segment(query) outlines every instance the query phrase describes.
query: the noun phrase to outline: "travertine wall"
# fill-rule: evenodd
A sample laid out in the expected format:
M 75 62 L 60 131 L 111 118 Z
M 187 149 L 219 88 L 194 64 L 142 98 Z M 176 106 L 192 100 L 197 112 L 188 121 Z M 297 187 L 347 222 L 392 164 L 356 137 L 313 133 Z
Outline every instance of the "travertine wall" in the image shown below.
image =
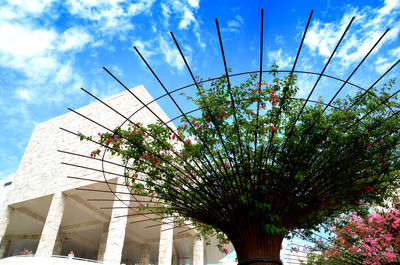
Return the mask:
M 90 182 L 70 179 L 66 176 L 103 179 L 103 175 L 99 172 L 68 166 L 60 164 L 63 162 L 101 169 L 101 163 L 93 160 L 57 152 L 58 149 L 81 154 L 89 155 L 92 150 L 97 149 L 98 145 L 85 141 L 80 142 L 78 137 L 60 130 L 60 127 L 76 132 L 97 136 L 97 132 L 105 132 L 105 129 L 74 113 L 71 112 L 37 125 L 34 130 L 12 183 L 12 188 L 5 204 L 13 204 L 35 198 L 52 194 L 57 191 L 63 191 L 90 184 Z M 77 110 L 81 114 L 89 117 L 112 130 L 123 123 L 125 119 L 98 101 Z M 127 91 L 126 91 L 103 100 L 103 101 L 127 117 L 131 115 L 143 105 Z M 140 122 L 144 124 L 153 123 L 158 119 L 150 111 L 144 109 L 130 119 L 134 122 Z M 130 90 L 145 103 L 154 100 L 142 85 Z M 169 119 L 156 102 L 148 106 L 165 121 L 169 121 Z M 122 173 L 124 168 L 106 165 L 105 170 Z M 114 179 L 115 176 L 108 176 Z

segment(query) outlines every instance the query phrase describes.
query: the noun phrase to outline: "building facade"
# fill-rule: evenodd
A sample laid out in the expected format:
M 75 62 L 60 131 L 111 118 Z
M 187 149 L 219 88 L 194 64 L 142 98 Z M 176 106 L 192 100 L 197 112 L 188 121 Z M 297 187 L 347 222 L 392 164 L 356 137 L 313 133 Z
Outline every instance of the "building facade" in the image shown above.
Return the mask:
M 81 132 L 87 135 L 95 135 L 106 130 L 99 125 L 112 129 L 124 123 L 128 116 L 132 122 L 153 123 L 158 119 L 146 108 L 131 116 L 134 112 L 142 107 L 142 103 L 126 91 L 103 100 L 105 104 L 96 102 L 81 108 L 77 112 L 99 123 L 97 124 L 73 112 L 66 114 L 36 125 L 17 171 L 7 182 L 7 194 L 3 200 L 3 205 L 0 210 L 0 258 L 18 255 L 25 249 L 39 259 L 56 255 L 66 256 L 72 250 L 78 258 L 93 260 L 107 264 L 157 264 L 161 265 L 172 264 L 188 264 L 199 265 L 217 263 L 223 256 L 215 246 L 215 241 L 208 247 L 202 240 L 198 240 L 195 230 L 184 227 L 173 227 L 173 220 L 150 220 L 150 216 L 137 214 L 134 210 L 137 204 L 123 184 L 124 179 L 117 174 L 123 174 L 123 167 L 106 163 L 90 158 L 90 152 L 98 147 L 97 144 L 85 141 L 81 142 L 78 137 L 70 132 Z M 142 85 L 130 90 L 146 104 L 154 100 Z M 163 121 L 170 120 L 157 103 L 153 102 L 149 106 Z M 115 161 L 114 157 L 106 156 L 106 160 Z M 114 194 L 109 191 L 114 191 L 120 200 L 115 200 Z M 5 264 L 6 259 L 2 259 L 0 264 Z M 102 174 L 101 169 L 110 173 Z

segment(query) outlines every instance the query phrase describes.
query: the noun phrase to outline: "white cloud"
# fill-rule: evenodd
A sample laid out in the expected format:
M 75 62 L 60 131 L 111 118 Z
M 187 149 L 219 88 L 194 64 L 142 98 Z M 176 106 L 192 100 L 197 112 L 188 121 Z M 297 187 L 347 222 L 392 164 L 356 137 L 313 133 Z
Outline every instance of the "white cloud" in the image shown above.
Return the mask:
M 132 3 L 129 7 L 129 14 L 133 16 L 144 12 L 148 12 L 155 1 L 156 0 L 143 0 L 137 3 L 133 4 Z
M 159 39 L 159 47 L 161 52 L 164 56 L 165 60 L 170 66 L 175 68 L 179 71 L 183 70 L 184 66 L 184 62 L 177 48 L 176 48 L 168 42 L 165 38 L 161 37 Z M 185 54 L 186 60 L 189 61 L 190 55 Z
M 267 56 L 269 65 L 270 64 L 274 63 L 278 65 L 280 69 L 287 69 L 293 63 L 294 59 L 294 57 L 285 55 L 282 53 L 282 49 L 280 48 L 279 50 L 269 51 L 268 50 Z
M 199 1 L 196 0 L 192 1 L 172 0 L 168 0 L 161 3 L 161 7 L 164 20 L 163 22 L 165 27 L 169 27 L 169 21 L 175 19 L 179 19 L 178 28 L 182 30 L 187 30 L 191 28 L 195 36 L 200 47 L 203 49 L 207 46 L 202 40 L 200 36 L 200 24 L 195 15 L 199 7 Z
M 115 76 L 119 77 L 123 76 L 123 71 L 116 65 L 112 65 L 111 67 L 111 71 Z
M 189 5 L 194 8 L 199 8 L 199 0 L 188 0 Z
M 50 6 L 55 1 L 53 0 L 28 0 L 30 1 L 22 0 L 8 0 L 8 4 L 12 6 L 11 8 L 15 9 L 19 12 L 28 13 L 32 15 L 38 15 L 44 12 L 45 9 Z
M 239 31 L 242 26 L 244 22 L 243 18 L 239 15 L 236 15 L 235 18 L 236 19 L 228 20 L 226 28 L 223 28 L 224 31 L 235 32 Z
M 195 22 L 195 19 L 193 14 L 188 8 L 184 8 L 184 12 L 183 17 L 179 24 L 179 28 L 182 29 L 187 29 L 189 25 L 193 22 Z
M 400 47 L 398 47 L 388 51 L 388 54 L 391 56 L 382 57 L 384 56 L 379 56 L 375 63 L 376 71 L 381 74 L 382 74 L 390 68 L 400 57 Z
M 49 50 L 54 48 L 54 42 L 57 38 L 57 33 L 52 30 L 42 29 L 38 29 L 30 28 L 29 26 L 12 23 L 4 23 L 0 25 L 0 36 L 2 36 L 2 41 L 0 41 L 0 54 L 6 54 L 16 56 L 28 57 L 37 55 L 42 54 Z M 1 64 L 1 58 L 0 61 Z
M 383 15 L 387 15 L 390 14 L 392 10 L 400 7 L 400 1 L 398 0 L 385 0 L 385 4 L 378 12 Z
M 352 16 L 356 16 L 354 21 L 335 55 L 342 67 L 346 67 L 360 60 L 366 55 L 383 33 L 388 26 L 392 28 L 386 35 L 372 53 L 376 53 L 381 49 L 383 44 L 391 42 L 397 39 L 400 32 L 400 22 L 396 20 L 395 12 L 397 14 L 400 7 L 400 1 L 387 0 L 382 8 L 374 8 L 366 7 L 360 10 L 349 7 L 348 11 L 343 16 L 340 22 L 336 21 L 328 23 L 323 23 L 318 20 L 314 21 L 307 34 L 305 41 L 305 45 L 309 47 L 314 56 L 318 55 L 326 58 L 330 56 L 349 22 Z
M 17 98 L 28 101 L 33 101 L 33 96 L 32 92 L 27 89 L 18 89 L 18 91 L 17 89 L 15 93 L 17 97 Z
M 169 18 L 171 14 L 171 11 L 168 5 L 164 3 L 161 3 L 162 13 L 165 18 Z
M 149 13 L 155 0 L 146 0 L 136 3 L 127 5 L 126 1 L 120 0 L 111 1 L 101 0 L 67 0 L 65 3 L 67 10 L 73 15 L 95 23 L 96 27 L 109 36 L 132 29 L 133 29 L 133 24 L 131 21 L 132 17 L 144 13 Z
M 63 51 L 75 49 L 77 50 L 81 49 L 88 43 L 92 40 L 92 36 L 83 28 L 79 27 L 73 27 L 68 29 L 61 35 L 62 42 L 59 47 L 60 50 Z
M 151 57 L 151 56 L 155 54 L 154 50 L 155 49 L 151 47 L 152 45 L 153 44 L 149 41 L 145 42 L 145 41 L 136 40 L 135 42 L 134 40 L 133 46 L 137 46 L 136 47 L 138 50 L 143 56 L 146 60 Z

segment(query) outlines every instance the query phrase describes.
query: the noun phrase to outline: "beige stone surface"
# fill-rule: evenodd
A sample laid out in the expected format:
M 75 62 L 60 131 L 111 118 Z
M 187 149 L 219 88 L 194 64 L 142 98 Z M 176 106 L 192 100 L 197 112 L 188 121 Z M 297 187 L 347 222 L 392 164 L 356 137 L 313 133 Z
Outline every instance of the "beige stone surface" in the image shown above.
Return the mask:
M 205 240 L 201 239 L 194 238 L 193 251 L 193 265 L 204 265 L 204 241 Z
M 7 226 L 9 225 L 13 212 L 13 208 L 12 208 L 9 206 L 4 208 L 4 210 L 0 212 L 1 216 L 0 217 L 0 258 L 2 258 L 5 252 L 6 246 L 8 244 L 8 240 L 5 239 L 6 229 L 7 231 Z
M 58 234 L 63 215 L 66 202 L 66 196 L 61 192 L 56 192 L 53 197 L 50 207 L 42 233 L 38 246 L 36 253 L 37 256 L 51 256 L 55 248 Z
M 140 256 L 139 265 L 149 265 L 150 251 L 150 245 L 146 244 L 142 244 L 140 247 Z
M 104 226 L 103 231 L 101 236 L 99 248 L 97 256 L 97 261 L 101 262 L 102 260 L 103 262 L 104 254 L 105 250 L 107 241 L 108 233 L 109 223 L 105 223 Z
M 81 132 L 87 135 L 94 135 L 94 140 L 98 140 L 97 133 L 107 131 L 98 125 L 74 113 L 71 112 L 36 125 L 15 176 L 10 192 L 14 196 L 7 196 L 6 204 L 13 204 L 31 199 L 53 194 L 56 191 L 64 191 L 89 184 L 91 182 L 67 178 L 69 176 L 103 180 L 104 176 L 99 172 L 60 164 L 63 162 L 101 169 L 101 163 L 92 159 L 80 157 L 58 152 L 60 150 L 81 154 L 89 156 L 90 152 L 97 149 L 99 145 L 85 141 L 80 141 L 78 137 L 59 129 L 64 128 L 74 132 Z M 130 116 L 137 110 L 142 107 L 142 103 L 135 99 L 128 91 L 126 91 L 102 100 L 124 116 L 124 118 L 98 101 L 76 110 L 80 113 L 111 129 L 121 125 Z M 157 122 L 157 118 L 146 108 L 131 117 L 131 121 L 146 124 Z M 149 103 L 153 99 L 143 86 L 138 86 L 130 90 L 145 103 Z M 164 121 L 170 120 L 155 101 L 148 106 Z M 124 168 L 106 166 L 105 170 L 122 173 Z M 107 179 L 116 177 L 111 175 L 106 175 Z
M 129 203 L 124 202 L 124 200 L 129 200 L 130 194 L 116 194 L 116 198 L 121 200 L 114 200 L 112 214 L 110 222 L 108 229 L 108 234 L 103 259 L 103 263 L 108 264 L 120 264 L 121 260 L 122 252 L 124 244 L 127 219 L 128 209 Z M 128 192 L 126 186 L 122 186 L 118 185 L 116 188 L 116 192 Z M 124 183 L 124 178 L 119 178 L 118 181 L 119 185 Z
M 172 218 L 167 218 L 163 219 L 163 224 L 161 225 L 160 234 L 159 252 L 158 265 L 171 265 L 172 259 L 173 237 L 174 226 Z

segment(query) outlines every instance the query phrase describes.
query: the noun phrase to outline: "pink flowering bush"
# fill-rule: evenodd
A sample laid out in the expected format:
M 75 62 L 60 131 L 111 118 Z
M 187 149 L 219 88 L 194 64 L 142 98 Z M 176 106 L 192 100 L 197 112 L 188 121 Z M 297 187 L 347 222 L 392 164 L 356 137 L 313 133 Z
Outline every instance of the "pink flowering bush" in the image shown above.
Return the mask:
M 323 250 L 318 263 L 315 256 L 310 259 L 310 264 L 358 264 L 369 265 L 392 264 L 399 264 L 400 260 L 400 203 L 395 203 L 391 210 L 383 210 L 369 213 L 364 215 L 355 213 L 341 217 L 333 224 L 333 236 L 329 244 L 320 241 L 316 242 L 319 249 Z

